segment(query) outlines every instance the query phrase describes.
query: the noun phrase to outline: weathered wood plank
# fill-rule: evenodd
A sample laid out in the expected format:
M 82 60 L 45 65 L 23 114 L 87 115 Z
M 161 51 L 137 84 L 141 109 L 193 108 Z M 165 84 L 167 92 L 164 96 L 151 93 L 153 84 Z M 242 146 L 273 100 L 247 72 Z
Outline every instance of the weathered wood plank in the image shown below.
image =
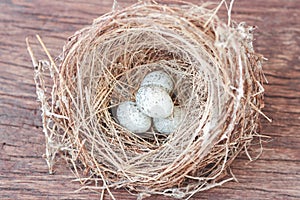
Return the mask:
M 40 34 L 52 55 L 58 55 L 67 37 L 71 35 L 77 30 L 90 24 L 93 19 L 110 10 L 113 0 L 95 1 L 44 1 L 40 0 L 28 1 L 15 0 L 13 1 L 5 0 L 0 2 L 0 199 L 99 199 L 99 194 L 89 191 L 73 192 L 79 188 L 80 184 L 72 182 L 74 176 L 70 171 L 67 163 L 63 163 L 54 175 L 48 175 L 46 164 L 42 157 L 45 147 L 41 124 L 39 105 L 36 99 L 31 62 L 27 53 L 25 43 L 25 37 Z M 300 54 L 300 0 L 281 1 L 277 0 L 262 1 L 256 0 L 251 1 L 243 0 L 237 0 L 234 5 L 232 16 L 235 21 L 246 21 L 249 25 L 258 25 L 255 44 L 257 50 L 270 60 L 263 65 L 269 84 L 265 85 L 266 92 L 264 112 L 274 121 L 270 123 L 263 119 L 261 133 L 273 137 L 263 144 L 265 149 L 259 160 L 248 163 L 247 157 L 243 154 L 232 164 L 232 170 L 240 183 L 232 182 L 220 187 L 195 195 L 194 199 L 300 199 L 300 193 Z M 113 191 L 117 199 L 136 199 L 123 190 Z M 136 1 L 126 0 L 120 4 L 126 6 Z M 153 199 L 170 199 L 165 197 L 157 197 Z

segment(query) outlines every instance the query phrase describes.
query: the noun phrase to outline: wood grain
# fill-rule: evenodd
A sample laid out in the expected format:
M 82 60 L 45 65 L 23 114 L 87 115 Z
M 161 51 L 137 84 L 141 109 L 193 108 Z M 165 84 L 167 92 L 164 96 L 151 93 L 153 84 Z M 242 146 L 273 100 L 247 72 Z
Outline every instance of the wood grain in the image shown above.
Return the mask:
M 50 51 L 52 55 L 58 55 L 68 36 L 81 28 L 90 24 L 94 18 L 109 11 L 112 5 L 112 0 L 71 1 L 15 0 L 1 0 L 0 5 L 0 199 L 99 199 L 99 194 L 89 191 L 73 192 L 80 188 L 80 184 L 72 182 L 74 176 L 70 171 L 67 163 L 61 162 L 62 167 L 57 170 L 55 175 L 49 175 L 46 164 L 42 157 L 45 148 L 40 116 L 39 105 L 37 101 L 33 79 L 33 71 L 30 59 L 26 51 L 25 37 L 40 34 Z M 255 36 L 255 46 L 257 51 L 263 54 L 269 59 L 264 66 L 265 73 L 269 83 L 265 85 L 265 106 L 264 113 L 274 120 L 271 124 L 262 118 L 262 134 L 270 136 L 272 139 L 264 143 L 264 152 L 258 160 L 250 162 L 244 154 L 240 155 L 232 166 L 232 170 L 239 182 L 230 182 L 221 187 L 197 194 L 191 199 L 300 199 L 300 36 L 300 0 L 269 0 L 265 1 L 255 0 L 251 1 L 243 0 L 236 0 L 232 16 L 235 21 L 245 21 L 250 25 L 258 26 Z M 116 199 L 136 199 L 124 190 L 113 190 Z M 136 1 L 130 0 L 124 0 L 120 6 L 129 5 Z M 165 197 L 152 197 L 148 199 L 170 199 Z

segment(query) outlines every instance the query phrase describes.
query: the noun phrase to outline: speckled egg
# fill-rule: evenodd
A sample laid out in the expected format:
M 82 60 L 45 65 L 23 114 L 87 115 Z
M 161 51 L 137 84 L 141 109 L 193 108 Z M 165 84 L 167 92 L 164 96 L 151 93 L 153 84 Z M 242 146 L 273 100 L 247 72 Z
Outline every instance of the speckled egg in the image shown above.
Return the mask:
M 118 106 L 116 114 L 119 124 L 128 130 L 134 133 L 142 133 L 147 131 L 151 126 L 151 118 L 146 115 L 139 110 L 135 103 L 130 101 L 125 101 L 127 102 L 123 102 Z
M 173 113 L 173 109 L 174 105 L 171 98 L 167 92 L 166 90 L 161 87 L 151 85 L 147 86 L 144 86 L 139 89 L 136 95 L 136 102 L 138 107 L 142 112 L 150 117 L 157 118 L 165 118 L 169 116 Z
M 163 88 L 169 93 L 173 90 L 174 84 L 173 86 L 173 82 L 171 78 L 166 72 L 159 70 L 160 71 L 155 71 L 150 73 L 145 76 L 141 83 L 141 87 L 146 86 L 153 85 L 158 86 Z
M 153 118 L 154 127 L 158 132 L 166 134 L 169 134 L 176 131 L 177 129 L 181 124 L 183 120 L 185 113 L 183 109 L 179 107 L 174 107 L 174 111 L 172 115 L 167 118 Z

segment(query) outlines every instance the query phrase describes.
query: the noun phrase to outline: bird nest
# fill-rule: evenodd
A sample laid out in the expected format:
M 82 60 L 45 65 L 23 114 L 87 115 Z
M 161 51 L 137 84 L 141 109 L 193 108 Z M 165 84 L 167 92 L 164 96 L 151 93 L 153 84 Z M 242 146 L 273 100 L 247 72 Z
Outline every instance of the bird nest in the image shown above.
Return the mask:
M 36 61 L 29 45 L 28 48 L 36 70 L 35 77 L 38 98 L 41 102 L 44 132 L 46 137 L 46 158 L 51 174 L 54 169 L 55 157 L 61 152 L 74 167 L 73 169 L 79 177 L 79 171 L 89 172 L 89 178 L 81 179 L 81 183 L 89 183 L 89 180 L 101 180 L 103 185 L 97 188 L 106 190 L 111 194 L 110 189 L 124 187 L 141 198 L 153 194 L 159 194 L 179 198 L 188 197 L 199 191 L 205 190 L 233 179 L 228 176 L 227 168 L 240 151 L 247 148 L 252 140 L 257 135 L 259 114 L 263 105 L 262 70 L 261 66 L 262 56 L 254 52 L 252 45 L 252 32 L 255 27 L 247 27 L 244 23 L 236 24 L 229 20 L 227 25 L 219 19 L 216 14 L 219 7 L 211 9 L 206 5 L 199 6 L 182 2 L 163 4 L 140 2 L 124 9 L 111 12 L 96 19 L 93 24 L 77 32 L 69 38 L 59 59 L 53 60 L 40 38 L 38 38 L 48 56 L 49 63 Z M 183 120 L 178 129 L 170 134 L 160 134 L 153 127 L 143 134 L 136 134 L 119 125 L 114 113 L 119 103 L 128 100 L 135 101 L 136 93 L 145 75 L 158 69 L 170 75 L 175 85 L 171 95 L 175 105 L 179 105 L 185 109 Z M 52 80 L 51 93 L 47 93 L 45 70 L 49 70 Z

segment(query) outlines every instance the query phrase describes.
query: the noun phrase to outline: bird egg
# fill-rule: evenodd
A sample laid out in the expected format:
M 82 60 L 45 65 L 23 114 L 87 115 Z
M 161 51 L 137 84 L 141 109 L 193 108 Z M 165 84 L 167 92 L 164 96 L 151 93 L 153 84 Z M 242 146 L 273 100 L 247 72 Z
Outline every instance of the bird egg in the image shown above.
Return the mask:
M 185 112 L 184 111 L 182 108 L 176 106 L 175 108 L 174 106 L 174 111 L 172 115 L 166 118 L 153 118 L 154 127 L 158 132 L 166 134 L 169 134 L 176 131 L 181 124 L 183 120 Z
M 155 71 L 150 73 L 145 76 L 141 83 L 141 87 L 146 86 L 152 85 L 157 86 L 159 86 L 165 89 L 169 93 L 173 90 L 174 84 L 173 86 L 173 82 L 170 76 L 165 72 L 160 70 L 161 71 Z
M 118 106 L 116 115 L 119 122 L 121 126 L 134 133 L 142 133 L 147 131 L 151 126 L 151 118 L 146 115 L 139 110 L 135 103 L 130 101 L 125 101 L 127 102 L 123 102 Z
M 174 105 L 172 100 L 170 96 L 165 89 L 162 88 L 157 86 L 151 85 L 147 86 L 140 87 L 136 95 L 136 102 L 139 109 L 145 114 L 151 117 L 156 118 L 165 118 L 171 115 L 172 114 Z

